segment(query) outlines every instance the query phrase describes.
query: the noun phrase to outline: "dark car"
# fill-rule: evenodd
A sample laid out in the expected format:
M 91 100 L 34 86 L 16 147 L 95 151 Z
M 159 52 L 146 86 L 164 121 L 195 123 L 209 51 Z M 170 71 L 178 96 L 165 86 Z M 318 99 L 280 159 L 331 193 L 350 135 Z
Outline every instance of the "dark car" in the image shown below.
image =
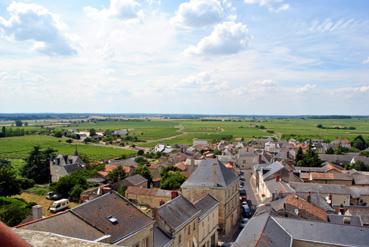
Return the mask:
M 245 178 L 242 177 L 238 178 L 242 181 L 245 181 Z
M 62 194 L 61 196 L 60 194 L 56 192 L 51 191 L 47 193 L 46 198 L 50 200 L 58 200 L 62 198 Z

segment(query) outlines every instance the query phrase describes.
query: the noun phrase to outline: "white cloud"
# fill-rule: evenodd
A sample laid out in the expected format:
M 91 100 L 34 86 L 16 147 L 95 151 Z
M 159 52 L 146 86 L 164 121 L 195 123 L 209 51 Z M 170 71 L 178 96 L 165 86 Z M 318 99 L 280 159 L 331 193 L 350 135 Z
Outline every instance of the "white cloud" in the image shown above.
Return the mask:
M 203 38 L 199 41 L 197 45 L 191 46 L 185 50 L 185 54 L 192 55 L 221 55 L 238 53 L 239 52 L 247 47 L 251 38 L 248 32 L 247 26 L 245 24 L 233 22 L 225 22 L 215 26 L 214 29 L 210 35 Z
M 222 92 L 230 89 L 230 86 L 228 82 L 215 79 L 213 77 L 211 72 L 202 72 L 195 75 L 191 75 L 182 80 L 175 84 L 174 85 L 174 89 L 178 91 L 185 90 L 194 90 L 198 92 L 217 93 L 222 93 Z
M 306 84 L 301 87 L 300 87 L 293 90 L 297 93 L 306 93 L 310 92 L 318 86 L 314 84 Z
M 369 55 L 368 58 L 362 61 L 363 64 L 369 64 Z
M 247 4 L 258 4 L 259 6 L 266 7 L 269 11 L 279 13 L 277 12 L 288 10 L 290 7 L 291 6 L 283 1 L 285 0 L 245 0 L 243 1 Z
M 185 2 L 180 5 L 178 10 L 176 13 L 175 17 L 172 18 L 171 21 L 174 25 L 181 26 L 194 27 L 198 27 L 212 25 L 220 22 L 224 19 L 225 15 L 225 11 L 222 4 L 219 0 L 190 0 L 189 2 Z
M 327 18 L 323 20 L 314 20 L 309 29 L 310 32 L 322 33 L 329 32 L 339 31 L 347 29 L 352 29 L 356 24 L 354 20 L 352 19 L 346 19 L 342 18 L 336 21 L 329 19 L 331 18 Z
M 75 55 L 77 52 L 72 46 L 70 39 L 65 31 L 65 26 L 58 16 L 52 13 L 47 9 L 40 5 L 14 2 L 7 7 L 10 18 L 7 20 L 1 17 L 0 18 L 0 28 L 5 36 L 20 41 L 29 41 L 33 42 L 33 48 L 37 51 L 49 55 L 59 55 L 66 56 Z
M 100 10 L 93 7 L 89 6 L 84 7 L 84 10 L 87 16 L 94 17 L 103 17 L 120 19 L 125 20 L 131 19 L 135 19 L 143 15 L 143 11 L 139 9 L 140 4 L 135 0 L 110 0 L 110 3 L 108 8 L 104 8 Z

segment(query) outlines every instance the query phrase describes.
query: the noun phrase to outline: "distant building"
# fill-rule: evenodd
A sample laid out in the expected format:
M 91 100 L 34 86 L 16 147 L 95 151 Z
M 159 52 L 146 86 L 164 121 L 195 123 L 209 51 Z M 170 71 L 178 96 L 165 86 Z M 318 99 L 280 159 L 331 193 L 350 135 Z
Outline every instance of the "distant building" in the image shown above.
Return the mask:
M 51 181 L 54 182 L 58 182 L 60 178 L 85 167 L 85 164 L 77 153 L 74 155 L 64 155 L 60 154 L 56 156 L 56 158 L 50 161 L 50 167 Z
M 169 201 L 173 198 L 173 194 L 172 191 L 159 189 L 157 188 L 153 188 L 149 189 L 140 187 L 135 187 L 129 186 L 126 190 L 125 195 L 129 200 L 140 205 L 149 206 L 147 207 L 154 208 L 158 208 L 163 204 Z
M 122 184 L 127 187 L 129 186 L 134 187 L 147 188 L 148 186 L 148 180 L 141 175 L 139 174 L 134 174 L 136 175 L 129 176 L 124 179 L 123 178 Z

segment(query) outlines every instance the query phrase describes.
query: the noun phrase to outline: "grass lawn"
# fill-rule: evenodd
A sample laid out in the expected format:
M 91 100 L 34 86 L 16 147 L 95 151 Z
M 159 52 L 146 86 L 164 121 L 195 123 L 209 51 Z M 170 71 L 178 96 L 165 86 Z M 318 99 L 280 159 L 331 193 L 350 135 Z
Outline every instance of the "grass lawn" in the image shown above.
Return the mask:
M 75 150 L 76 144 L 67 144 L 64 139 L 47 136 L 37 135 L 32 136 L 24 136 L 18 137 L 0 138 L 0 158 L 15 160 L 23 159 L 27 157 L 28 153 L 31 151 L 34 146 L 38 145 L 44 148 L 51 147 L 57 150 L 58 153 L 67 154 L 72 154 Z M 104 160 L 108 159 L 121 157 L 123 155 L 129 155 L 134 154 L 134 151 L 115 148 L 91 145 L 77 144 L 77 147 L 80 154 L 88 157 L 92 161 Z M 17 166 L 21 165 L 18 160 L 16 162 Z
M 27 192 L 23 192 L 22 194 L 14 196 L 14 198 L 20 198 L 26 201 L 27 202 L 33 202 L 37 204 L 42 206 L 42 210 L 43 216 L 47 216 L 53 214 L 48 210 L 51 205 L 53 202 L 53 201 L 46 199 L 45 195 L 40 195 L 33 193 Z M 72 208 L 77 206 L 79 204 L 72 202 L 70 202 L 69 207 Z

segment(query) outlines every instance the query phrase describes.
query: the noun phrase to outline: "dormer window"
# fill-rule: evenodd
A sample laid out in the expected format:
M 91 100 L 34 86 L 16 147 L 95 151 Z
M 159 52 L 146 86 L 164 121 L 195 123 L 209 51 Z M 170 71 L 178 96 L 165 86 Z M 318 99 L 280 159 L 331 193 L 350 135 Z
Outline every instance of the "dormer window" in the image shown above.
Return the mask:
M 108 216 L 107 219 L 113 224 L 118 224 L 118 222 L 117 218 L 116 218 L 112 216 Z

